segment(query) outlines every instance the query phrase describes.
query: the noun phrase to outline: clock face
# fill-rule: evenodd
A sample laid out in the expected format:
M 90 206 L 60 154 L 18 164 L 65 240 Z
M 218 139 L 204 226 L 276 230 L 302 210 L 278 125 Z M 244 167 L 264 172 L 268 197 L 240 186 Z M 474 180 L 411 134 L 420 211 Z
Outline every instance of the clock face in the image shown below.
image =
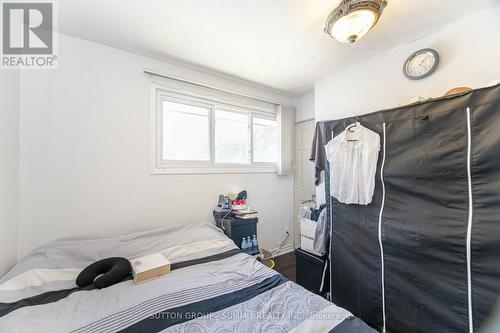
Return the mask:
M 409 57 L 404 66 L 403 71 L 406 77 L 413 80 L 421 79 L 430 75 L 437 67 L 439 61 L 439 57 L 436 51 L 431 49 L 425 49 L 416 52 Z

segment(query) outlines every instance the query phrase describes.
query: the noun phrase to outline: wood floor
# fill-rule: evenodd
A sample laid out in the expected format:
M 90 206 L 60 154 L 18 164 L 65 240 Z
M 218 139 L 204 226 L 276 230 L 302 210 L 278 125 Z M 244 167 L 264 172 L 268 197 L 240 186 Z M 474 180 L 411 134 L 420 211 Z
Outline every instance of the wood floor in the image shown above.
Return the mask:
M 274 268 L 274 269 L 280 273 L 288 279 L 294 282 L 296 282 L 296 267 L 295 254 L 293 251 L 279 256 L 274 259 L 274 260 L 276 264 Z

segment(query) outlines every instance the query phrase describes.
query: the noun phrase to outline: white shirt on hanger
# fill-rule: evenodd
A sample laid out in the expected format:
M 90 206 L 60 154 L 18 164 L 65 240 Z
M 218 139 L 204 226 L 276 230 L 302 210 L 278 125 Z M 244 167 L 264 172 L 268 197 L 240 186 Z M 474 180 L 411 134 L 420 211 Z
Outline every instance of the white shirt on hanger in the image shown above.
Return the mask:
M 340 203 L 367 205 L 371 203 L 375 186 L 375 177 L 380 147 L 380 136 L 376 133 L 368 129 L 357 122 L 356 126 L 352 125 L 348 127 L 344 131 L 328 142 L 325 147 L 326 151 L 326 156 L 330 164 L 330 194 L 337 199 Z

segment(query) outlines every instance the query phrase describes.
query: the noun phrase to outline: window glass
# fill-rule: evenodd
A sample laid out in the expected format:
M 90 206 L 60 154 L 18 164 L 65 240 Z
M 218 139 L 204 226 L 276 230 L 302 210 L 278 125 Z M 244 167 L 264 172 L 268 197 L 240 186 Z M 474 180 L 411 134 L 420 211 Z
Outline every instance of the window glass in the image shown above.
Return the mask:
M 253 162 L 277 162 L 279 157 L 278 140 L 278 132 L 277 121 L 253 117 Z
M 163 122 L 162 131 L 163 138 L 162 153 L 163 160 L 209 161 L 210 161 L 210 117 L 211 109 L 208 108 L 168 101 L 162 101 L 162 118 Z
M 243 164 L 249 164 L 249 130 L 248 125 L 249 119 L 248 114 L 236 112 L 231 112 L 219 110 L 215 110 L 215 162 L 218 163 Z

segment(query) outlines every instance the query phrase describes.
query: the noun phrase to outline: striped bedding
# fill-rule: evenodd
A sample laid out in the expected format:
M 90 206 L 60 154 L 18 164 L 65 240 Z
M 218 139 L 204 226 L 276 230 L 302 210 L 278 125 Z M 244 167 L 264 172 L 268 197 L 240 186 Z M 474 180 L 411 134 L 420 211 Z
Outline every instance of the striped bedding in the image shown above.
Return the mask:
M 0 280 L 0 332 L 73 332 L 77 333 L 134 332 L 304 332 L 371 333 L 376 332 L 345 310 L 306 290 L 238 250 L 236 246 L 215 227 L 207 224 L 193 224 L 137 233 L 104 239 L 85 240 L 71 239 L 59 240 L 38 248 L 20 262 Z M 76 276 L 87 265 L 103 258 L 117 256 L 130 258 L 160 251 L 171 260 L 173 269 L 171 273 L 143 284 L 136 284 L 129 279 L 101 290 L 88 287 L 81 289 L 75 285 Z

